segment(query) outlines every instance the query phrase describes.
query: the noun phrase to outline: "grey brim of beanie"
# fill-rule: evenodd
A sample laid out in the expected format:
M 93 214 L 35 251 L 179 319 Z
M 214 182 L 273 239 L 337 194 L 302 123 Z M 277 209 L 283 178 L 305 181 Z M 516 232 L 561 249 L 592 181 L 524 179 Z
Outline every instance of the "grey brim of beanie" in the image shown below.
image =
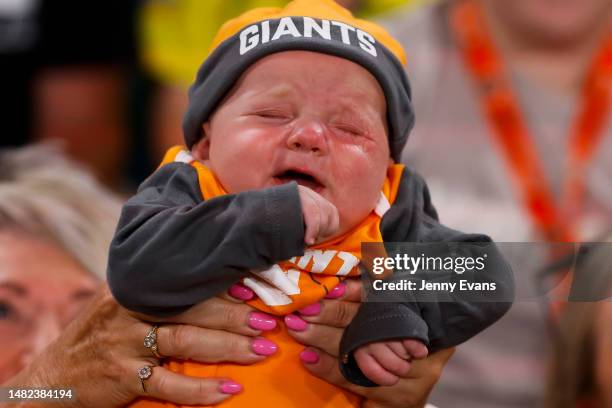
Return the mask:
M 387 116 L 389 131 L 389 146 L 392 158 L 398 163 L 403 149 L 414 123 L 414 113 L 411 101 L 411 92 L 409 83 L 401 63 L 388 49 L 378 42 L 373 43 L 377 56 L 375 57 L 361 49 L 358 44 L 347 44 L 334 37 L 330 39 L 314 36 L 309 37 L 284 35 L 276 40 L 259 44 L 241 55 L 240 50 L 240 31 L 219 45 L 200 68 L 195 81 L 189 89 L 189 105 L 183 120 L 183 128 L 185 143 L 190 149 L 202 136 L 201 126 L 213 112 L 221 100 L 230 90 L 245 70 L 256 61 L 271 54 L 285 51 L 298 50 L 318 52 L 344 58 L 356 63 L 367 69 L 378 81 L 385 95 L 387 104 Z M 299 32 L 303 33 L 303 22 L 300 17 L 291 17 Z M 271 33 L 277 27 L 280 19 L 269 20 Z

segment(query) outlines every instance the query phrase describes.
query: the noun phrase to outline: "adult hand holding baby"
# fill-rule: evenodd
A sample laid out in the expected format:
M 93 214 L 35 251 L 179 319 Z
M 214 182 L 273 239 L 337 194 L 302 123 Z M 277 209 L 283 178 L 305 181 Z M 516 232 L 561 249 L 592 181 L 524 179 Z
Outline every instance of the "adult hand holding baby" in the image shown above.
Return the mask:
M 289 330 L 290 334 L 298 341 L 307 346 L 302 355 L 305 368 L 314 375 L 324 380 L 349 390 L 365 398 L 363 407 L 368 408 L 415 408 L 425 406 L 429 393 L 437 382 L 446 363 L 454 352 L 454 348 L 443 350 L 432 354 L 422 359 L 412 361 L 410 369 L 404 375 L 400 375 L 395 385 L 372 388 L 356 386 L 347 381 L 341 373 L 338 366 L 340 340 L 346 326 L 351 322 L 359 307 L 361 298 L 361 282 L 356 280 L 346 280 L 332 291 L 328 297 L 321 302 L 303 309 L 294 319 L 299 319 L 305 322 L 301 331 Z
M 305 235 L 304 239 L 307 245 L 312 245 L 318 242 L 321 242 L 337 233 L 339 229 L 339 214 L 337 208 L 332 203 L 310 188 L 298 184 L 298 188 L 304 221 L 305 227 Z
M 455 348 L 450 348 L 433 353 L 424 359 L 414 361 L 406 377 L 401 377 L 395 385 L 372 388 L 358 386 L 349 382 L 343 377 L 338 368 L 338 357 L 317 350 L 318 360 L 314 363 L 303 364 L 312 374 L 328 382 L 335 384 L 363 397 L 364 401 L 362 405 L 363 408 L 422 408 L 426 406 L 430 392 L 438 381 L 444 367 L 454 352 Z M 315 347 L 314 340 L 311 347 Z
M 89 307 L 74 320 L 52 344 L 23 370 L 2 386 L 13 388 L 61 388 L 69 385 L 76 398 L 56 403 L 56 407 L 78 407 L 101 408 L 124 407 L 138 397 L 146 396 L 178 404 L 195 404 L 208 405 L 217 404 L 240 391 L 242 387 L 229 379 L 207 378 L 197 378 L 171 372 L 159 365 L 159 361 L 143 345 L 143 338 L 151 328 L 151 324 L 123 308 L 112 298 L 107 286 L 103 285 Z M 223 298 L 214 298 L 197 305 L 185 312 L 174 317 L 164 319 L 157 332 L 157 342 L 159 353 L 165 357 L 194 360 L 207 363 L 223 361 L 249 364 L 266 359 L 266 353 L 258 353 L 256 343 L 263 326 L 252 322 L 257 321 L 261 324 L 261 313 L 253 317 L 253 309 L 246 305 Z M 143 365 L 153 366 L 152 375 L 146 381 L 146 392 L 144 392 L 136 374 Z M 7 405 L 16 407 L 25 406 L 32 408 L 39 406 L 35 401 Z M 49 401 L 41 401 L 40 406 L 47 406 Z

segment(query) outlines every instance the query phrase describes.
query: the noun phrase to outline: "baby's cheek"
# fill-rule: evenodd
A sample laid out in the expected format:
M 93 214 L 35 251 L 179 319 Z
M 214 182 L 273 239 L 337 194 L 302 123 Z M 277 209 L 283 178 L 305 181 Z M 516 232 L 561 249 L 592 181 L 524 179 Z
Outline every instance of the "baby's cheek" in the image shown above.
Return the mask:
M 347 178 L 343 185 L 346 187 L 346 194 L 351 197 L 356 208 L 362 208 L 371 211 L 377 205 L 386 176 L 386 169 L 375 168 L 365 165 L 355 168 L 352 173 Z
M 361 150 L 353 148 L 347 148 L 336 152 L 330 174 L 331 188 L 330 196 L 338 209 L 341 221 L 347 228 L 351 228 L 359 224 L 376 206 L 380 197 L 380 193 L 385 180 L 388 158 L 374 157 L 369 157 Z
M 352 178 L 344 182 L 338 179 L 338 188 L 335 192 L 335 204 L 338 209 L 341 221 L 351 225 L 348 227 L 354 227 L 364 220 L 376 206 L 380 197 L 382 183 L 374 183 L 371 179 L 372 175 L 361 174 L 360 177 Z
M 381 189 L 386 176 L 387 166 L 387 161 L 373 160 L 367 157 L 357 159 L 335 159 L 333 180 L 336 186 L 354 194 L 364 195 L 363 199 L 367 199 L 367 195 L 372 195 L 372 190 L 378 193 Z
M 252 189 L 257 189 L 263 187 L 265 169 L 264 164 L 270 161 L 268 158 L 260 158 L 256 151 L 242 150 L 237 149 L 232 152 L 223 152 L 210 160 L 210 167 L 226 190 L 231 193 L 236 193 Z

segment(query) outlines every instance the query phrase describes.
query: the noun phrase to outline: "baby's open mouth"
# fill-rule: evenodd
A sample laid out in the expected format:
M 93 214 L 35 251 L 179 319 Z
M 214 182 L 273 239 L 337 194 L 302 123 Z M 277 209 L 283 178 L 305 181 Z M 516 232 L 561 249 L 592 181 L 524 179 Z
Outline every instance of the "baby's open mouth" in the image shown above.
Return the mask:
M 295 170 L 287 170 L 275 176 L 274 179 L 280 184 L 284 184 L 293 181 L 297 182 L 299 185 L 307 187 L 313 190 L 318 192 L 324 187 L 317 179 L 317 178 L 310 174 Z

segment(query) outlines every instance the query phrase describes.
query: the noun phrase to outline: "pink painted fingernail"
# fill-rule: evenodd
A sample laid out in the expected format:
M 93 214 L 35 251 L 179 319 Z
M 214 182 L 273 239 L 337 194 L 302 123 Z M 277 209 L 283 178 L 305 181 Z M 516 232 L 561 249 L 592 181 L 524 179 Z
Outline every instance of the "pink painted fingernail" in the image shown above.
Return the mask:
M 329 291 L 329 293 L 324 297 L 328 299 L 333 299 L 341 297 L 345 292 L 346 290 L 346 283 L 342 282 Z
M 288 328 L 295 331 L 303 331 L 307 329 L 308 327 L 308 323 L 296 315 L 292 314 L 288 314 L 290 315 L 285 316 L 284 321 Z
M 258 338 L 253 341 L 252 345 L 252 349 L 255 353 L 259 355 L 268 356 L 274 354 L 278 350 L 278 346 L 273 342 L 262 338 Z
M 276 319 L 267 314 L 258 312 L 249 313 L 248 323 L 249 327 L 250 327 L 256 330 L 264 330 L 262 331 L 273 330 L 277 324 Z
M 317 302 L 317 303 L 312 304 L 303 308 L 298 310 L 302 315 L 309 316 L 313 316 L 318 315 L 321 311 L 321 304 Z
M 249 300 L 253 298 L 254 296 L 254 292 L 250 289 L 242 285 L 238 284 L 233 284 L 228 291 L 228 292 L 231 296 L 240 300 Z
M 312 364 L 316 363 L 319 361 L 319 357 L 317 353 L 315 351 L 308 349 L 304 349 L 299 355 L 301 361 L 305 363 Z
M 220 384 L 219 390 L 223 393 L 226 394 L 236 394 L 241 392 L 243 388 L 242 385 L 232 381 L 225 381 Z

